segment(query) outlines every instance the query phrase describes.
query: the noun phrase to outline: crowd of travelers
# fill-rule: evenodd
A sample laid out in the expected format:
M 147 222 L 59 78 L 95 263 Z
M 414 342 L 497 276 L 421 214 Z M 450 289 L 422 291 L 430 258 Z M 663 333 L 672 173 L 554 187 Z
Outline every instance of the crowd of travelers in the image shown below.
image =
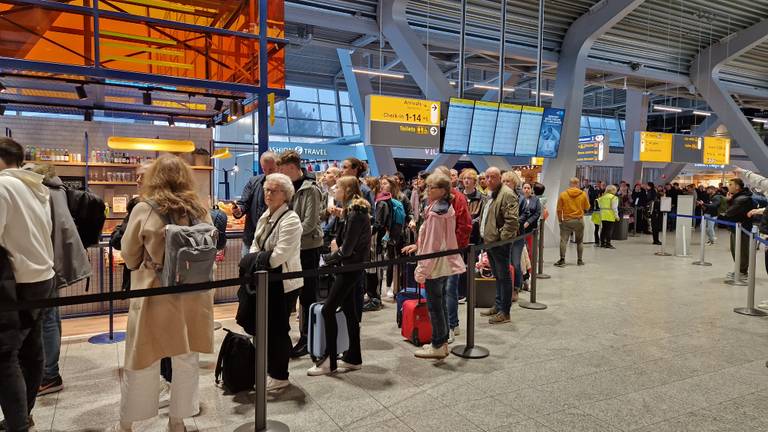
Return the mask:
M 489 245 L 476 259 L 488 265 L 496 289 L 494 306 L 480 312 L 492 326 L 511 322 L 511 306 L 527 288 L 531 270 L 532 234 L 548 216 L 544 185 L 523 179 L 515 172 L 492 167 L 480 173 L 470 167 L 460 171 L 441 166 L 407 181 L 402 173 L 370 177 L 366 163 L 351 157 L 322 173 L 307 172 L 298 153 L 290 149 L 280 154 L 265 152 L 259 160 L 262 173 L 251 178 L 230 211 L 235 218 L 245 218 L 240 267 L 241 277 L 263 270 L 278 274 L 357 264 L 466 248 L 470 244 Z M 360 324 L 364 313 L 375 313 L 409 288 L 423 289 L 431 327 L 431 340 L 413 351 L 417 358 L 441 360 L 448 356 L 448 347 L 460 333 L 458 308 L 466 299 L 467 259 L 466 252 L 418 261 L 415 266 L 402 265 L 270 281 L 268 288 L 267 391 L 276 393 L 289 386 L 289 361 L 311 355 L 310 377 L 361 370 Z M 24 164 L 24 147 L 9 138 L 0 138 L 0 300 L 7 303 L 54 298 L 58 289 L 91 277 L 84 223 L 68 204 L 69 192 L 50 165 Z M 226 216 L 202 202 L 195 190 L 191 168 L 177 156 L 164 155 L 138 168 L 139 195 L 130 202 L 128 215 L 114 231 L 110 243 L 125 260 L 124 289 L 137 290 L 212 280 L 216 253 L 226 240 Z M 135 422 L 156 417 L 160 407 L 169 406 L 168 431 L 186 431 L 184 419 L 199 414 L 199 353 L 214 353 L 213 290 L 130 299 L 119 420 L 110 431 L 131 431 Z M 750 171 L 736 170 L 739 177 L 720 187 L 638 184 L 607 185 L 576 178 L 557 196 L 556 217 L 560 227 L 560 258 L 554 265 L 564 267 L 567 243 L 575 239 L 578 265 L 582 267 L 585 219 L 595 224 L 595 246 L 612 249 L 613 231 L 625 218 L 659 244 L 663 197 L 670 197 L 674 214 L 678 195 L 695 195 L 696 213 L 739 223 L 749 229 L 754 218 L 767 228 L 758 199 L 768 180 Z M 0 405 L 5 416 L 0 431 L 28 431 L 34 424 L 32 412 L 37 395 L 59 391 L 64 387 L 58 368 L 62 324 L 56 308 L 0 312 Z M 243 277 L 236 320 L 246 333 L 255 334 L 252 279 Z M 716 243 L 715 224 L 706 222 L 708 244 Z M 289 336 L 294 311 L 299 321 L 296 342 Z M 320 353 L 312 321 L 325 323 L 318 332 L 324 344 Z M 753 192 L 745 186 L 745 180 L 759 191 Z M 191 239 L 182 248 L 178 239 Z M 731 251 L 736 245 L 731 231 Z

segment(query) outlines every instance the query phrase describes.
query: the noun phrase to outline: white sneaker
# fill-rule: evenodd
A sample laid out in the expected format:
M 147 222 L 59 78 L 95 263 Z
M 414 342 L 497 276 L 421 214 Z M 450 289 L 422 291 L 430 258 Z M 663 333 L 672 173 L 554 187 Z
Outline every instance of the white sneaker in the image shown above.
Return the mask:
M 386 298 L 390 299 L 394 299 L 394 293 L 392 288 L 388 288 L 386 294 Z
M 316 365 L 307 370 L 307 376 L 317 376 L 330 375 L 333 373 L 330 368 L 330 360 L 327 356 L 320 366 Z
M 458 336 L 462 333 L 461 332 L 459 327 L 455 327 L 453 330 L 453 331 L 454 336 Z
M 466 304 L 467 300 L 466 301 L 466 297 L 462 297 L 458 299 L 458 304 Z
M 171 390 L 171 385 L 166 380 L 161 378 L 159 398 L 159 408 L 164 408 L 170 406 Z
M 757 308 L 762 309 L 768 310 L 768 301 L 764 301 L 762 302 L 756 306 Z
M 435 348 L 430 344 L 425 345 L 414 353 L 417 358 L 432 359 L 445 359 L 448 355 L 448 347 L 447 343 L 438 348 Z
M 268 391 L 275 391 L 283 389 L 289 386 L 290 384 L 289 380 L 279 380 L 268 376 L 267 378 L 266 389 Z
M 357 365 L 349 363 L 346 362 L 342 360 L 338 360 L 337 363 L 337 371 L 344 373 L 346 372 L 357 371 L 361 369 L 363 365 Z
M 454 342 L 455 338 L 454 330 L 450 328 L 449 332 L 448 341 L 447 339 L 447 344 L 451 344 Z

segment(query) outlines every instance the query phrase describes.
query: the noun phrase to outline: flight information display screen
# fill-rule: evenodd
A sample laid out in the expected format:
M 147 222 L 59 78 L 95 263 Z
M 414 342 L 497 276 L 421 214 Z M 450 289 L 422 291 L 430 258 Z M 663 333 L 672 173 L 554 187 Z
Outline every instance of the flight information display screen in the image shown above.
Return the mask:
M 522 105 L 500 104 L 496 121 L 493 145 L 492 153 L 497 155 L 514 156 L 517 140 L 518 130 L 520 124 Z
M 536 156 L 537 149 L 540 135 L 544 108 L 532 106 L 523 106 L 522 108 L 515 152 L 515 156 Z
M 537 157 L 556 158 L 558 153 L 565 113 L 564 109 L 550 108 L 545 108 L 542 119 L 537 152 Z
M 497 103 L 478 101 L 475 105 L 471 128 L 468 154 L 475 154 L 490 155 L 492 152 L 494 136 L 499 108 L 499 104 Z
M 468 150 L 474 110 L 475 102 L 472 100 L 452 98 L 450 100 L 444 140 L 443 143 L 443 153 L 451 153 L 466 154 Z

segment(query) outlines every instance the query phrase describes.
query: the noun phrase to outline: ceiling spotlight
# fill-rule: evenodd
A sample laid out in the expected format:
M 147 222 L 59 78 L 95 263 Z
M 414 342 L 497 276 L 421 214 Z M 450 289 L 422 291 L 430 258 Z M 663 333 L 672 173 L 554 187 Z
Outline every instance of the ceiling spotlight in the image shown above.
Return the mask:
M 679 113 L 683 111 L 681 108 L 674 107 L 662 105 L 653 105 L 653 109 L 655 110 L 668 112 L 672 112 Z
M 710 117 L 712 114 L 711 112 L 695 110 L 693 112 L 694 115 Z
M 74 88 L 78 97 L 78 99 L 83 100 L 88 98 L 87 92 L 86 91 L 84 85 L 79 85 Z
M 169 128 L 170 127 L 175 127 L 175 122 L 173 116 L 169 116 L 168 121 Z
M 387 72 L 361 68 L 352 68 L 352 71 L 356 73 L 369 75 L 374 76 L 384 77 L 398 79 L 404 79 L 405 75 L 401 73 L 395 72 Z
M 0 93 L 5 93 L 7 92 L 7 88 L 1 83 L 0 84 Z
M 148 92 L 143 93 L 143 98 L 142 96 L 144 106 L 145 105 L 152 105 L 152 96 L 151 92 L 147 91 Z
M 489 85 L 481 84 L 474 84 L 473 87 L 475 89 L 491 90 L 495 90 L 498 91 L 498 86 Z M 516 90 L 512 87 L 503 87 L 503 91 L 508 92 L 513 92 Z
M 92 110 L 85 110 L 84 115 L 84 121 L 89 122 L 93 120 L 93 116 L 94 114 Z
M 213 106 L 213 110 L 217 112 L 219 112 L 222 110 L 223 106 L 223 101 L 219 99 L 216 99 L 214 104 Z
M 243 114 L 243 108 L 242 104 L 238 101 L 232 101 L 229 108 L 230 114 L 230 119 L 235 120 Z

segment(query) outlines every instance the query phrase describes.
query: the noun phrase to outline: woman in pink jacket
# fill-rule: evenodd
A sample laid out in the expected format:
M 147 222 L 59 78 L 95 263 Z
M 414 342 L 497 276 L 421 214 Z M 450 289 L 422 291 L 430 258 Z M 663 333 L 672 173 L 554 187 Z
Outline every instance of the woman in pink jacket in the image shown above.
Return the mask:
M 448 342 L 449 331 L 447 319 L 446 289 L 449 276 L 464 273 L 466 269 L 460 254 L 419 261 L 415 271 L 415 281 L 426 285 L 428 307 L 432 328 L 432 344 L 425 345 L 415 353 L 416 358 L 441 359 L 448 356 Z M 429 176 L 426 181 L 428 204 L 425 210 L 425 220 L 419 231 L 417 243 L 403 249 L 404 254 L 416 252 L 420 255 L 434 253 L 458 248 L 455 232 L 456 220 L 455 212 L 451 205 L 452 195 L 450 177 L 436 173 Z

